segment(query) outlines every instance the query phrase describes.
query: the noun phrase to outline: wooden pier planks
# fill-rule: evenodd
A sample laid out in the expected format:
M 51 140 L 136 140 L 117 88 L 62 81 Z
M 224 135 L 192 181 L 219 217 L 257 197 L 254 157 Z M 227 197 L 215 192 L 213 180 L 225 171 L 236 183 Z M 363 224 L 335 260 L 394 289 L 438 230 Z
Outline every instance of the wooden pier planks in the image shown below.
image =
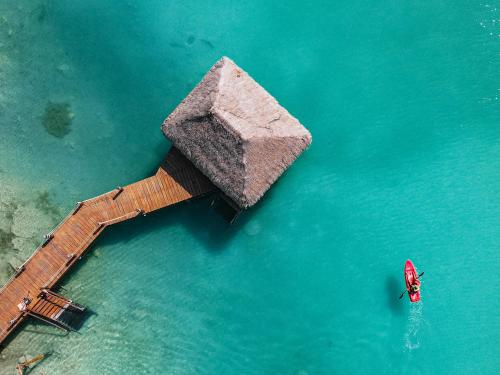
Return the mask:
M 51 316 L 55 311 L 54 305 L 50 306 L 40 298 L 40 290 L 52 288 L 84 254 L 96 237 L 108 226 L 198 196 L 212 192 L 216 190 L 209 180 L 204 176 L 176 149 L 172 148 L 156 174 L 153 176 L 80 203 L 51 233 L 53 237 L 42 247 L 37 248 L 34 253 L 0 291 L 0 345 L 22 321 L 28 317 L 28 313 L 17 308 L 25 296 L 32 300 L 29 306 L 36 306 L 36 310 L 41 312 L 43 316 Z

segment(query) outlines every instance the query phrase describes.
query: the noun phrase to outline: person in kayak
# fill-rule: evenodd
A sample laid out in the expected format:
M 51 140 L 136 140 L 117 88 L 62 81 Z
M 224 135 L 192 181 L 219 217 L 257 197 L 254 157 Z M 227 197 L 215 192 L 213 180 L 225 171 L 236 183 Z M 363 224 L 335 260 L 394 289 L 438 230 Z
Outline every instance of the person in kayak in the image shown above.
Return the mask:
M 408 294 L 411 302 L 418 302 L 420 299 L 420 279 L 425 273 L 417 274 L 416 270 L 413 264 L 410 260 L 407 260 L 405 264 L 404 274 L 406 287 L 406 290 L 402 292 L 399 298 L 400 299 L 406 294 Z

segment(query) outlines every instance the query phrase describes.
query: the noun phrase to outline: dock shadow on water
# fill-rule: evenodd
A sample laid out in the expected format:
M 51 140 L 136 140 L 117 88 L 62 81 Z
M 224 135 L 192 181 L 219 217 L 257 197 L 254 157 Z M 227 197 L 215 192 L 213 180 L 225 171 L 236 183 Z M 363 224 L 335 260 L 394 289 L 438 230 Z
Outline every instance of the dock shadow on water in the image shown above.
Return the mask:
M 386 288 L 387 302 L 389 307 L 394 314 L 402 315 L 404 310 L 404 306 L 403 301 L 399 299 L 399 297 L 404 287 L 393 274 L 386 279 Z
M 158 231 L 165 227 L 179 225 L 185 228 L 197 241 L 202 243 L 207 250 L 214 253 L 219 253 L 228 247 L 237 232 L 239 227 L 238 222 L 231 226 L 210 207 L 211 196 L 197 199 L 190 201 L 178 203 L 173 207 L 164 208 L 150 213 L 144 218 L 139 218 L 121 223 L 108 230 L 108 232 L 98 238 L 92 246 L 93 247 L 125 243 L 140 235 L 145 235 L 152 232 Z M 79 269 L 78 265 L 73 269 Z

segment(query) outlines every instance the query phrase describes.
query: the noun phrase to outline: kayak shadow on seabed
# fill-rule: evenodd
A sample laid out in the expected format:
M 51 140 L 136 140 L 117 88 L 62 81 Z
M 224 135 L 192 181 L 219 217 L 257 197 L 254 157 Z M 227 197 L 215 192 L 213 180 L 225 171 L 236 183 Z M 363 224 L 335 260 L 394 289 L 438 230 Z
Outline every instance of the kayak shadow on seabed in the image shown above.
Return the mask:
M 397 297 L 401 292 L 401 283 L 393 274 L 386 279 L 386 286 L 387 302 L 390 309 L 394 313 L 401 316 L 404 312 L 404 304 Z

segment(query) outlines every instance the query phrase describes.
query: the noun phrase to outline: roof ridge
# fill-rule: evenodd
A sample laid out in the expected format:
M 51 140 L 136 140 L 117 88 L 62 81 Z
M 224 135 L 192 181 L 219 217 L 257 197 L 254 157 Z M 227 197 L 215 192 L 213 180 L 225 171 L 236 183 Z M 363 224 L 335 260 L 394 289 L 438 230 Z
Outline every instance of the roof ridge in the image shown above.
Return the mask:
M 250 138 L 246 139 L 247 141 L 254 140 L 262 140 L 272 138 L 282 139 L 297 138 L 305 138 L 303 137 L 310 138 L 312 141 L 312 136 L 309 132 L 304 134 L 300 136 L 299 135 L 295 136 L 290 135 L 284 136 L 274 136 L 276 137 L 268 136 L 254 136 Z

